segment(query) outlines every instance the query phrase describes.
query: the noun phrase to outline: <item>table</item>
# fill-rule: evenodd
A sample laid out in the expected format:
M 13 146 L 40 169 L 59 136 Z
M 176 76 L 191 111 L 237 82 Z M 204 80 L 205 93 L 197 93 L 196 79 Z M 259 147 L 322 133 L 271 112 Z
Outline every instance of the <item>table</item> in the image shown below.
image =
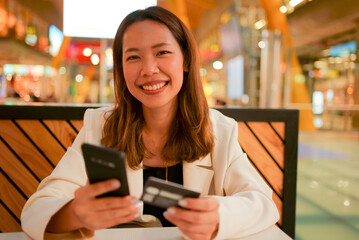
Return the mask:
M 183 239 L 179 230 L 177 227 L 157 228 L 124 228 L 108 229 L 98 230 L 93 238 L 88 239 L 95 240 L 116 240 L 120 239 L 129 240 L 146 240 L 150 239 L 157 240 L 183 240 Z M 240 238 L 243 240 L 289 240 L 292 239 L 288 236 L 280 229 L 276 226 L 272 226 L 265 230 L 245 238 Z M 20 232 L 14 233 L 0 233 L 0 240 L 31 240 L 24 233 Z M 118 237 L 121 236 L 121 238 Z

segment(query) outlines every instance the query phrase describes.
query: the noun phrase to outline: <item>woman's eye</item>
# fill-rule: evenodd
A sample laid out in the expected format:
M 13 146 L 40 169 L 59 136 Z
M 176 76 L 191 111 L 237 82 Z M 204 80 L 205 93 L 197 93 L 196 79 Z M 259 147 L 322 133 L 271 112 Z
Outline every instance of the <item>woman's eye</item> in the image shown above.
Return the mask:
M 171 53 L 169 51 L 163 50 L 164 51 L 160 51 L 156 54 L 159 56 Z
M 133 55 L 134 56 L 130 56 L 126 58 L 127 61 L 139 59 L 139 56 Z

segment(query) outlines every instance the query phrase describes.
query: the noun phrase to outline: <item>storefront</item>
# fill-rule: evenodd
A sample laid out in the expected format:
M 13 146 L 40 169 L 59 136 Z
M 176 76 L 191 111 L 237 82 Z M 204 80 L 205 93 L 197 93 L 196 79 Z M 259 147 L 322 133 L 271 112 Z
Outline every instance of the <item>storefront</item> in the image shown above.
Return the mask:
M 308 89 L 312 99 L 314 119 L 314 123 L 317 128 L 335 130 L 350 130 L 355 128 L 355 116 L 357 111 L 355 97 L 357 93 L 355 89 L 358 81 L 356 76 L 357 62 L 357 43 L 354 40 L 333 46 L 322 51 L 323 57 L 310 59 L 302 65 L 306 78 Z
M 14 0 L 2 0 L 0 3 L 0 52 L 1 56 L 0 63 L 0 101 L 21 101 L 25 102 L 34 101 L 55 101 L 55 94 L 54 90 L 56 78 L 59 74 L 55 68 L 51 67 L 52 57 L 57 54 L 62 43 L 61 32 L 58 28 L 52 25 L 25 6 Z
M 257 106 L 259 99 L 260 58 L 261 54 L 262 40 L 261 34 L 265 27 L 266 23 L 264 10 L 257 5 L 254 0 L 253 5 L 240 5 L 236 2 L 220 16 L 220 20 L 216 26 L 199 42 L 199 46 L 202 63 L 201 75 L 205 84 L 205 91 L 211 106 L 235 105 L 238 106 Z

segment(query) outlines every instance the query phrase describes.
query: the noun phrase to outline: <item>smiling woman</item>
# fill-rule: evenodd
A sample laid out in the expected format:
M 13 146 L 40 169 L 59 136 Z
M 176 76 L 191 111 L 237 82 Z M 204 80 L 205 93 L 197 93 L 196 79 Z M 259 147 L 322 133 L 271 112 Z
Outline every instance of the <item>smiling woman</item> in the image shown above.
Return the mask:
M 225 116 L 218 111 L 208 108 L 201 81 L 196 45 L 192 35 L 186 27 L 174 14 L 160 7 L 151 7 L 144 10 L 138 10 L 128 15 L 119 26 L 113 45 L 115 96 L 115 106 L 86 111 L 83 127 L 51 175 L 41 182 L 37 192 L 27 201 L 22 214 L 22 226 L 25 232 L 36 239 L 42 239 L 45 232 L 57 233 L 78 232 L 83 235 L 91 234 L 94 230 L 116 226 L 120 227 L 133 226 L 177 226 L 184 236 L 194 239 L 211 239 L 240 238 L 263 230 L 276 223 L 279 217 L 277 208 L 272 199 L 272 192 L 250 163 L 238 143 L 238 125 L 234 119 Z M 126 153 L 126 169 L 130 195 L 123 197 L 96 197 L 120 187 L 121 183 L 115 178 L 89 185 L 80 146 L 84 143 L 88 143 L 106 146 Z M 149 177 L 164 178 L 200 193 L 200 198 L 183 198 L 175 205 L 166 209 L 151 208 L 139 201 L 144 184 Z

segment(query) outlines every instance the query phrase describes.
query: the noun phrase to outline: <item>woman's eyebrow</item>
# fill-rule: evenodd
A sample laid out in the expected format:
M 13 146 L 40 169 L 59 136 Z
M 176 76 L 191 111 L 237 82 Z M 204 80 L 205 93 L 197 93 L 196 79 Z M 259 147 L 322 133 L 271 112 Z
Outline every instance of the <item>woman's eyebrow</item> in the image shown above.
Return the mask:
M 153 49 L 158 48 L 164 46 L 169 46 L 172 44 L 165 42 L 160 43 L 156 44 L 151 47 Z M 129 48 L 124 51 L 125 53 L 130 52 L 137 52 L 140 50 L 137 48 Z
M 154 45 L 151 47 L 152 49 L 161 47 L 167 45 L 172 45 L 170 43 L 164 42 L 163 43 L 159 43 Z
M 137 48 L 129 48 L 125 50 L 125 53 L 130 52 L 135 52 L 140 50 Z

